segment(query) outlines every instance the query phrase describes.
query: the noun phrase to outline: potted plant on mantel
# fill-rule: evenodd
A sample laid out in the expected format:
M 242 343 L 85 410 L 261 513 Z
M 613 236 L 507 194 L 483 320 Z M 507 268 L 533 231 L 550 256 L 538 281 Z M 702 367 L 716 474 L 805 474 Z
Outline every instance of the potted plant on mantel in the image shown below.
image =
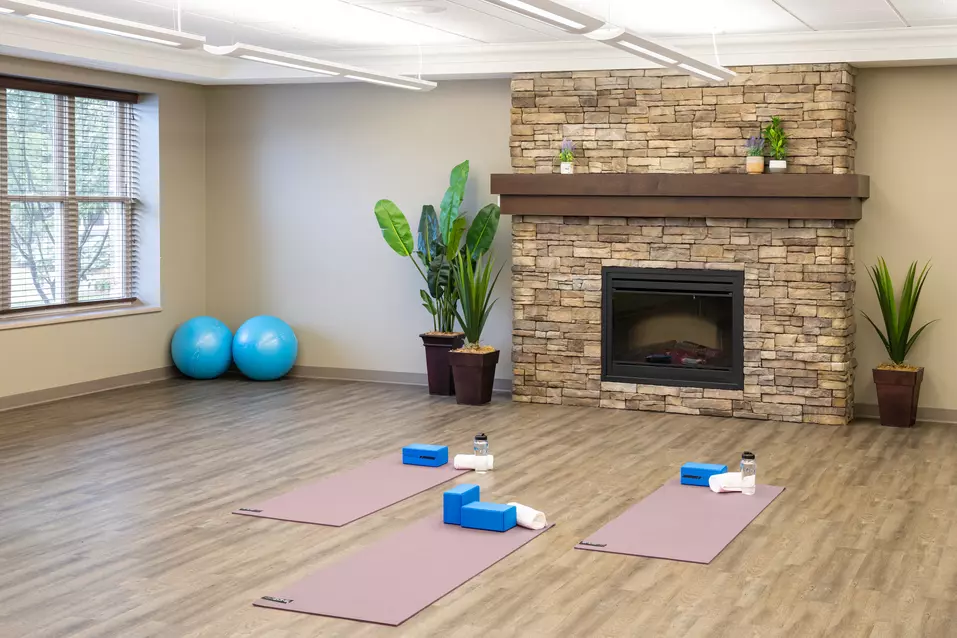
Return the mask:
M 390 200 L 380 200 L 375 206 L 375 216 L 387 244 L 399 255 L 410 259 L 425 283 L 419 294 L 424 308 L 432 315 L 433 330 L 420 335 L 426 351 L 427 374 L 430 394 L 450 396 L 454 393 L 454 382 L 449 360 L 449 352 L 464 345 L 465 333 L 455 331 L 456 307 L 458 300 L 454 271 L 463 235 L 467 238 L 465 244 L 475 255 L 482 255 L 491 247 L 500 219 L 500 208 L 494 204 L 484 207 L 475 217 L 470 226 L 461 206 L 469 173 L 469 161 L 454 167 L 450 176 L 450 184 L 443 198 L 438 215 L 432 205 L 423 206 L 418 228 L 417 242 L 414 246 L 410 225 L 401 210 Z
M 574 170 L 574 156 L 575 144 L 570 140 L 564 139 L 561 144 L 559 156 L 559 160 L 561 166 L 560 170 L 561 174 L 573 174 Z
M 480 339 L 491 310 L 496 300 L 491 299 L 494 288 L 502 269 L 492 278 L 493 260 L 492 255 L 478 256 L 466 245 L 464 253 L 458 252 L 455 273 L 460 310 L 456 313 L 465 335 L 466 342 L 464 347 L 451 351 L 450 357 L 455 383 L 456 403 L 470 405 L 481 405 L 491 401 L 496 366 L 501 352 L 493 347 L 481 344 Z
M 746 170 L 748 174 L 760 174 L 764 172 L 764 166 L 765 160 L 764 156 L 765 140 L 758 136 L 751 136 L 747 141 L 745 146 L 746 150 Z
M 900 427 L 912 427 L 915 423 L 924 368 L 909 365 L 905 361 L 908 353 L 920 335 L 933 321 L 926 323 L 911 335 L 911 330 L 918 300 L 929 269 L 929 262 L 917 276 L 917 261 L 911 264 L 905 279 L 899 302 L 895 298 L 894 287 L 885 261 L 881 258 L 876 266 L 869 268 L 869 275 L 877 295 L 883 318 L 885 330 L 881 330 L 866 313 L 862 313 L 875 329 L 882 341 L 891 361 L 874 369 L 873 376 L 877 392 L 881 425 Z
M 767 145 L 771 158 L 769 165 L 769 169 L 771 173 L 785 173 L 787 168 L 788 135 L 783 129 L 781 121 L 779 117 L 775 116 L 763 131 L 763 137 Z

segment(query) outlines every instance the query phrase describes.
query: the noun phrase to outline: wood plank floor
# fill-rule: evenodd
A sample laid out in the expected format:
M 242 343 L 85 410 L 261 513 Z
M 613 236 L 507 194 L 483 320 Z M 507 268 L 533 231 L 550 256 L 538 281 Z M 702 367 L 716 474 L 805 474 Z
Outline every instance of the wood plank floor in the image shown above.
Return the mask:
M 844 428 L 510 403 L 504 396 L 485 407 L 458 407 L 453 400 L 427 397 L 420 388 L 340 382 L 294 381 L 262 385 L 231 379 L 212 382 L 172 381 L 0 413 L 0 636 L 138 637 L 487 636 L 864 637 L 957 636 L 957 426 L 923 425 L 910 432 L 864 422 Z M 475 432 L 487 431 L 498 470 L 477 479 L 490 500 L 519 500 L 544 510 L 557 526 L 396 629 L 252 607 L 250 602 L 439 509 L 442 486 L 340 529 L 234 516 L 230 510 L 381 455 L 412 441 L 443 443 L 464 452 Z M 734 462 L 744 448 L 757 452 L 760 481 L 788 486 L 786 492 L 709 566 L 572 550 L 577 542 L 678 473 L 680 463 L 691 460 Z

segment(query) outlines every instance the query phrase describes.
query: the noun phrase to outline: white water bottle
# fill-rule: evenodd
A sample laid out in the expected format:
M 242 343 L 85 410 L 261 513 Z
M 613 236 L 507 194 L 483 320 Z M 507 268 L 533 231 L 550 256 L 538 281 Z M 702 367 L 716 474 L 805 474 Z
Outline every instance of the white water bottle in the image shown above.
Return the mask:
M 473 443 L 473 449 L 476 461 L 475 466 L 475 471 L 480 474 L 488 472 L 488 456 L 489 446 L 487 436 L 483 433 L 475 436 Z
M 742 493 L 746 495 L 754 495 L 756 491 L 756 464 L 755 455 L 751 452 L 746 451 L 742 455 L 740 467 L 742 479 Z

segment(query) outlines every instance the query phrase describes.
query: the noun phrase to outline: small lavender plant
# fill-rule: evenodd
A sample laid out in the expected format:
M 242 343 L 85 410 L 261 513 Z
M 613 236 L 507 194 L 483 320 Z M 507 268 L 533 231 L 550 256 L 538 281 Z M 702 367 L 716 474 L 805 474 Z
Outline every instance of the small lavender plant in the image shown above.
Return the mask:
M 561 144 L 559 156 L 559 160 L 562 162 L 574 162 L 574 157 L 575 145 L 570 139 L 564 139 Z
M 763 138 L 756 136 L 751 136 L 747 141 L 745 147 L 748 156 L 764 156 L 765 141 Z

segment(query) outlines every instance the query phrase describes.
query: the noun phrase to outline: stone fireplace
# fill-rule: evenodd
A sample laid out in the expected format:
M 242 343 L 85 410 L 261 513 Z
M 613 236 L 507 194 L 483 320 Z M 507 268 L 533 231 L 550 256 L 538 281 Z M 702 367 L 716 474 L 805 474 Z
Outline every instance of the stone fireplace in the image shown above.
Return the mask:
M 868 193 L 867 177 L 854 175 L 854 69 L 846 64 L 736 67 L 737 76 L 727 83 L 713 86 L 667 69 L 516 74 L 512 81 L 512 175 L 493 175 L 492 191 L 501 195 L 502 213 L 513 215 L 513 397 L 517 401 L 842 425 L 853 417 L 854 333 L 854 224 L 861 216 L 861 203 Z M 744 141 L 777 115 L 791 137 L 788 175 L 744 176 Z M 575 175 L 557 175 L 556 149 L 565 137 L 577 144 Z
M 495 175 L 491 190 L 501 195 L 502 211 L 513 216 L 513 397 L 517 401 L 842 425 L 853 417 L 854 333 L 853 227 L 867 193 L 867 177 L 853 175 L 630 175 Z M 616 361 L 611 353 L 619 320 L 627 325 L 618 339 L 629 350 Z M 615 304 L 615 291 L 630 286 L 642 293 Z

